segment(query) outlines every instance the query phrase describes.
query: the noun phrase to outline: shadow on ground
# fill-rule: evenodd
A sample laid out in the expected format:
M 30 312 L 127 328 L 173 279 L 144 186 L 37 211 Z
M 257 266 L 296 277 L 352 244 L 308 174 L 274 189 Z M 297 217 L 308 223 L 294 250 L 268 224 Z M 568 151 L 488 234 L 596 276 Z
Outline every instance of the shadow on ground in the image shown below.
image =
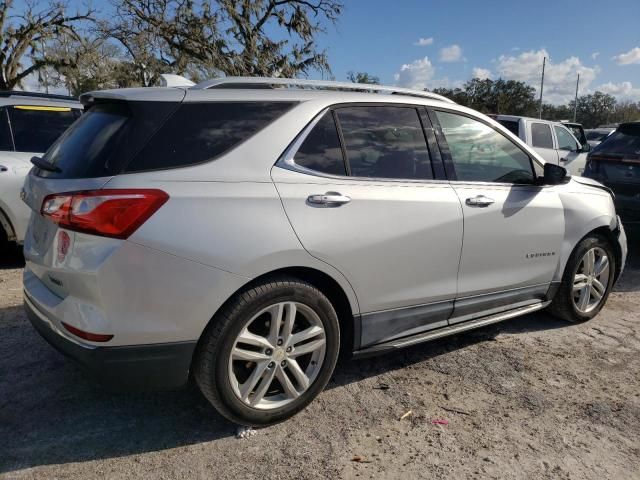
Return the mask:
M 11 243 L 9 244 L 0 245 L 0 270 L 15 269 L 24 267 L 24 259 L 21 248 L 14 244 Z
M 162 450 L 226 438 L 235 435 L 236 427 L 218 415 L 193 385 L 177 391 L 127 394 L 109 392 L 96 385 L 73 363 L 56 352 L 31 328 L 20 306 L 0 309 L 0 440 L 0 473 L 11 472 L 35 466 L 113 458 Z M 544 313 L 536 313 L 518 319 L 378 357 L 341 362 L 328 388 L 335 388 L 398 369 L 485 341 L 492 341 L 498 333 L 514 334 L 567 327 L 566 323 L 557 320 Z M 23 261 L 18 251 L 3 259 L 0 269 L 21 268 Z M 632 256 L 625 278 L 638 274 L 640 263 L 636 252 Z M 637 281 L 627 282 L 623 279 L 622 286 L 638 289 Z
M 237 427 L 219 416 L 192 384 L 180 390 L 144 393 L 115 393 L 107 391 L 96 385 L 75 364 L 52 349 L 30 326 L 20 306 L 0 309 L 0 436 L 3 440 L 0 473 L 14 471 L 36 466 L 112 458 L 162 450 L 234 436 Z M 536 314 L 499 326 L 493 326 L 419 346 L 368 359 L 344 361 L 338 366 L 328 388 L 335 388 L 434 358 L 479 342 L 490 341 L 500 332 L 515 333 L 562 327 L 566 325 L 544 314 Z

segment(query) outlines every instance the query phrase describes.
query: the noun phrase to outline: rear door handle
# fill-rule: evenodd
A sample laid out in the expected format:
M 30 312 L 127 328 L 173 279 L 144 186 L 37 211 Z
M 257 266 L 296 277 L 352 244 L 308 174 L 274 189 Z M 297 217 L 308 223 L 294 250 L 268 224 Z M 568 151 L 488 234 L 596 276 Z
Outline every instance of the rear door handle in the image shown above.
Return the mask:
M 491 198 L 487 197 L 483 195 L 479 195 L 471 198 L 467 198 L 465 202 L 467 206 L 486 207 L 496 202 Z
M 332 207 L 337 207 L 349 203 L 352 199 L 337 192 L 327 192 L 324 194 L 320 194 L 310 195 L 307 199 L 308 203 L 315 206 Z

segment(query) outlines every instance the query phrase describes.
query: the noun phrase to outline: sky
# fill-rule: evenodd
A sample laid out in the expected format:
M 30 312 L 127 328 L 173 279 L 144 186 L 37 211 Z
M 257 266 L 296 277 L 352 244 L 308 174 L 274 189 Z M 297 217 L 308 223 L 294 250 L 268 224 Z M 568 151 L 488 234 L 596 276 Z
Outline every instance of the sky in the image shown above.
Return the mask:
M 623 99 L 640 100 L 640 0 L 617 0 L 606 2 L 590 0 L 540 0 L 536 1 L 460 0 L 439 1 L 431 0 L 344 0 L 345 10 L 337 24 L 326 28 L 326 34 L 319 38 L 319 45 L 327 51 L 335 80 L 345 80 L 348 71 L 364 71 L 380 77 L 381 83 L 414 88 L 456 87 L 473 77 L 504 78 L 524 81 L 539 89 L 543 57 L 548 57 L 545 72 L 544 100 L 556 104 L 572 100 L 575 93 L 577 74 L 580 74 L 580 95 L 599 90 Z
M 640 100 L 640 0 L 537 0 L 529 1 L 507 0 L 342 0 L 346 7 L 336 24 L 324 24 L 326 32 L 318 37 L 318 46 L 327 52 L 335 80 L 346 80 L 348 71 L 362 71 L 378 76 L 383 84 L 414 88 L 455 87 L 474 77 L 511 79 L 524 81 L 539 89 L 543 57 L 548 58 L 545 73 L 544 101 L 558 104 L 570 101 L 575 93 L 577 75 L 580 74 L 580 96 L 599 90 L 621 99 Z M 109 10 L 109 1 L 93 0 L 91 4 L 104 12 Z M 71 0 L 72 6 L 82 5 L 85 0 Z M 321 78 L 320 73 L 311 73 L 310 78 Z M 17 0 L 17 8 L 24 2 Z

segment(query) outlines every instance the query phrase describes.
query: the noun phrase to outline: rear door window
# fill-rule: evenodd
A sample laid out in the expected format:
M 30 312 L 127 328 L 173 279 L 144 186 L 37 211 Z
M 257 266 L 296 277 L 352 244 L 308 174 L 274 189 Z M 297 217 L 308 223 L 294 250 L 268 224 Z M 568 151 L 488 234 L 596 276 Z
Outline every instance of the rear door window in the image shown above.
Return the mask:
M 213 103 L 182 103 L 176 111 L 162 126 L 131 163 L 124 170 L 130 172 L 183 167 L 212 160 L 228 151 L 253 135 L 291 108 L 293 102 L 217 102 Z
M 400 106 L 359 106 L 357 107 L 343 107 L 335 110 L 344 141 L 348 162 L 352 176 L 397 179 L 434 179 L 429 152 L 418 112 L 415 108 Z
M 296 153 L 294 160 L 297 165 L 323 173 L 337 175 L 346 175 L 346 171 L 339 137 L 336 125 L 333 116 L 333 112 L 329 111 L 320 119 L 306 138 Z
M 532 146 L 538 148 L 547 148 L 552 149 L 554 148 L 552 135 L 550 127 L 548 124 L 538 123 L 531 123 Z
M 58 107 L 22 105 L 7 107 L 16 151 L 21 152 L 44 153 L 56 140 L 81 114 L 80 110 L 67 107 Z

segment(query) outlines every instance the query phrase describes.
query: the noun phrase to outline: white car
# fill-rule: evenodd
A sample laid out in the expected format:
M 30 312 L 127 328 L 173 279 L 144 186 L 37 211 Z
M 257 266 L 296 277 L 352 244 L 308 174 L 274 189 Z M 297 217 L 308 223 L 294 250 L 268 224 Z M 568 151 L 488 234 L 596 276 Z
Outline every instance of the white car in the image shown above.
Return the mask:
M 578 176 L 582 175 L 586 165 L 587 155 L 590 150 L 590 144 L 582 145 L 569 129 L 569 125 L 557 122 L 525 117 L 508 115 L 489 115 L 494 119 L 535 150 L 545 161 L 565 167 L 571 175 Z
M 81 115 L 82 105 L 70 97 L 24 92 L 0 92 L 0 244 L 10 240 L 22 244 L 30 214 L 30 209 L 20 198 L 20 192 L 27 174 L 32 167 L 31 158 L 43 154 L 58 137 Z

